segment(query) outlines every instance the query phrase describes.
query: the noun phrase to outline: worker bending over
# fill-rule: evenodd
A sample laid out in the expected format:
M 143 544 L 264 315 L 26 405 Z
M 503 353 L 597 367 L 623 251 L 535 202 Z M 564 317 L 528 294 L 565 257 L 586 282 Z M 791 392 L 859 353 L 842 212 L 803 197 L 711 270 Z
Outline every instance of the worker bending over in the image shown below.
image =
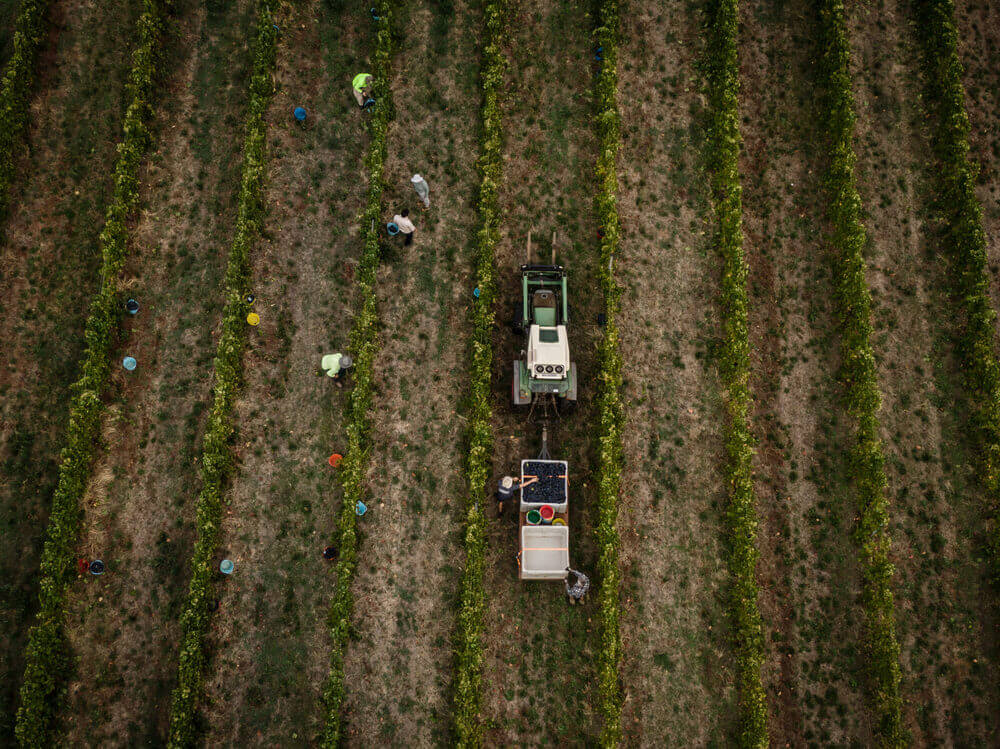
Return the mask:
M 392 220 L 404 237 L 404 245 L 410 245 L 413 240 L 413 234 L 415 230 L 415 226 L 409 218 L 409 209 L 404 209 L 401 213 L 394 216 Z
M 589 578 L 583 573 L 567 567 L 566 570 L 567 574 L 565 580 L 566 593 L 570 604 L 583 603 L 590 586 Z M 570 576 L 575 577 L 575 581 L 571 587 L 570 580 Z
M 360 73 L 353 78 L 352 85 L 352 90 L 359 106 L 363 108 L 370 101 L 374 101 L 371 95 L 371 87 L 373 79 L 372 75 L 367 73 Z
M 327 375 L 335 380 L 338 387 L 342 385 L 345 372 L 353 365 L 352 357 L 339 353 L 329 354 L 324 356 L 321 361 L 321 368 L 326 371 Z
M 498 516 L 503 516 L 504 502 L 513 499 L 514 495 L 518 488 L 519 479 L 508 476 L 504 476 L 498 483 L 496 495 L 498 510 Z

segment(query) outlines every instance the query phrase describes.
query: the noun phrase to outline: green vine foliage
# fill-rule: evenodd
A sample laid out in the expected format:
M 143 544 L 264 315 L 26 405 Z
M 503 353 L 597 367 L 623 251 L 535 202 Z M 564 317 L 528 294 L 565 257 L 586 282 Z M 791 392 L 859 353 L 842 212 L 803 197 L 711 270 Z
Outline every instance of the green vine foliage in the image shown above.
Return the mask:
M 866 280 L 864 253 L 866 234 L 862 221 L 862 207 L 854 172 L 856 157 L 853 140 L 856 117 L 850 77 L 850 45 L 847 33 L 843 0 L 821 0 L 818 4 L 823 55 L 820 67 L 821 83 L 824 89 L 822 120 L 826 131 L 828 152 L 825 180 L 832 231 L 829 240 L 833 253 L 837 303 L 840 319 L 842 361 L 840 371 L 846 410 L 853 428 L 850 456 L 851 475 L 856 488 L 860 520 L 854 534 L 858 544 L 862 577 L 862 599 L 867 625 L 867 662 L 875 736 L 880 746 L 903 746 L 908 742 L 902 724 L 902 703 L 900 688 L 899 646 L 896 635 L 892 579 L 894 568 L 890 561 L 889 506 L 878 417 L 881 401 L 872 344 L 871 299 Z
M 989 575 L 995 588 L 1000 589 L 1000 421 L 1000 369 L 993 344 L 996 314 L 990 303 L 986 243 L 982 217 L 982 207 L 975 193 L 977 169 L 969 154 L 969 128 L 952 0 L 915 0 L 917 21 L 916 28 L 922 52 L 924 73 L 924 95 L 922 99 L 929 115 L 932 146 L 936 160 L 934 171 L 935 217 L 941 230 L 937 238 L 951 266 L 952 293 L 960 314 L 961 325 L 956 334 L 956 350 L 961 362 L 965 389 L 970 408 L 980 476 L 987 497 L 985 547 Z
M 598 517 L 596 531 L 599 554 L 598 566 L 601 645 L 598 661 L 598 684 L 603 726 L 600 742 L 605 747 L 617 746 L 621 739 L 621 715 L 622 697 L 619 672 L 621 653 L 620 626 L 620 580 L 619 555 L 620 539 L 617 524 L 623 455 L 622 434 L 624 411 L 621 399 L 621 359 L 617 321 L 621 291 L 615 279 L 613 265 L 620 246 L 621 231 L 618 204 L 617 158 L 621 143 L 620 122 L 617 104 L 617 68 L 619 33 L 619 0 L 601 0 L 598 9 L 599 26 L 595 32 L 595 42 L 603 51 L 596 82 L 597 128 L 599 151 L 596 169 L 598 188 L 596 210 L 603 237 L 600 244 L 600 277 L 606 325 L 599 349 L 598 415 L 599 419 L 597 485 Z
M 764 747 L 768 745 L 766 700 L 760 674 L 764 658 L 763 626 L 758 604 L 756 531 L 758 522 L 752 472 L 753 443 L 749 419 L 750 410 L 747 270 L 742 245 L 742 210 L 738 163 L 740 139 L 738 124 L 738 9 L 736 0 L 709 0 L 707 7 L 707 39 L 704 66 L 707 82 L 708 108 L 706 160 L 710 175 L 715 227 L 715 243 L 723 262 L 721 284 L 722 340 L 718 358 L 728 422 L 725 436 L 726 474 L 729 502 L 726 512 L 728 539 L 728 564 L 731 580 L 729 605 L 735 651 L 735 666 L 740 717 L 739 744 L 748 747 Z
M 36 61 L 40 44 L 45 34 L 45 19 L 48 3 L 41 0 L 22 0 L 13 35 L 13 51 L 0 82 L 0 221 L 4 220 L 9 204 L 9 191 L 15 176 L 15 167 L 27 125 L 30 108 L 30 97 L 34 82 Z
M 57 486 L 54 494 L 40 567 L 39 612 L 29 633 L 25 670 L 15 728 L 17 740 L 23 746 L 37 747 L 50 745 L 53 720 L 62 698 L 62 687 L 72 662 L 63 630 L 67 590 L 72 576 L 81 519 L 80 503 L 86 489 L 99 442 L 101 420 L 104 410 L 103 398 L 111 378 L 110 358 L 117 339 L 122 312 L 118 284 L 128 248 L 127 224 L 136 209 L 139 197 L 139 170 L 152 139 L 147 125 L 151 117 L 157 64 L 164 27 L 163 8 L 156 0 L 147 0 L 137 23 L 137 43 L 127 86 L 129 104 L 124 117 L 123 135 L 114 172 L 114 192 L 99 239 L 102 262 L 102 285 L 91 303 L 85 330 L 86 348 L 79 378 L 73 385 L 66 445 L 61 452 Z
M 393 39 L 391 25 L 391 9 L 387 0 L 379 0 L 376 27 L 376 45 L 372 72 L 375 106 L 368 124 L 371 139 L 365 160 L 369 181 L 366 207 L 360 221 L 365 244 L 356 275 L 360 306 L 356 313 L 350 333 L 349 347 L 354 361 L 353 384 L 346 410 L 347 447 L 339 471 L 344 493 L 338 524 L 339 539 L 336 586 L 328 619 L 332 643 L 329 674 L 323 692 L 325 723 L 322 746 L 333 748 L 341 744 L 343 729 L 343 705 L 345 696 L 344 653 L 351 631 L 351 620 L 354 602 L 351 587 L 357 561 L 358 538 L 356 504 L 365 497 L 365 477 L 371 454 L 370 415 L 374 395 L 373 364 L 379 345 L 376 294 L 376 276 L 380 260 L 381 203 L 384 186 L 384 168 L 387 152 L 387 132 L 394 112 L 389 81 Z
M 456 637 L 456 675 L 454 689 L 454 731 L 457 744 L 462 747 L 479 747 L 482 742 L 481 706 L 482 636 L 485 607 L 484 576 L 486 548 L 486 521 L 484 510 L 492 461 L 491 375 L 493 358 L 492 337 L 495 320 L 494 304 L 496 295 L 495 248 L 500 236 L 501 216 L 498 201 L 498 191 L 502 170 L 502 124 L 500 98 L 503 90 L 506 61 L 503 50 L 506 9 L 504 0 L 490 0 L 484 6 L 485 38 L 481 75 L 483 98 L 481 113 L 482 125 L 482 148 L 478 163 L 480 182 L 477 205 L 481 224 L 476 237 L 476 277 L 480 295 L 473 307 L 470 378 L 471 385 L 468 403 L 468 454 L 466 466 L 467 494 L 464 540 L 466 559 L 460 582 L 460 599 Z
M 265 115 L 274 89 L 272 80 L 277 34 L 268 0 L 260 0 L 258 5 L 248 109 L 246 117 L 243 160 L 235 232 L 229 255 L 225 279 L 226 300 L 214 367 L 213 402 L 208 416 L 201 454 L 201 488 L 196 507 L 197 538 L 192 555 L 192 574 L 187 598 L 180 618 L 181 634 L 177 685 L 172 692 L 168 745 L 175 749 L 192 746 L 196 739 L 195 714 L 202 687 L 206 659 L 204 641 L 211 613 L 213 562 L 219 539 L 222 517 L 224 485 L 232 467 L 230 444 L 234 431 L 231 421 L 232 408 L 241 379 L 241 363 L 246 341 L 246 318 L 249 308 L 245 300 L 251 284 L 250 253 L 261 232 L 264 218 L 264 193 L 267 159 Z

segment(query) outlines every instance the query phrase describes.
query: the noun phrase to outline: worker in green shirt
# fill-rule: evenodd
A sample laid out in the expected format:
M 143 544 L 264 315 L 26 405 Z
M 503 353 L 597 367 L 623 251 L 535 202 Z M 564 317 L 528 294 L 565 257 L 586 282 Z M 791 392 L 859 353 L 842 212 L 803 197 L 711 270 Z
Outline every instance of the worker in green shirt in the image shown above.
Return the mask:
M 364 107 L 367 101 L 371 99 L 371 86 L 373 79 L 372 75 L 368 73 L 360 73 L 353 77 L 352 85 L 352 89 L 359 106 Z
M 352 366 L 353 362 L 350 356 L 341 354 L 339 353 L 329 354 L 324 356 L 321 361 L 321 368 L 326 371 L 327 375 L 335 380 L 338 387 L 342 384 L 344 372 Z

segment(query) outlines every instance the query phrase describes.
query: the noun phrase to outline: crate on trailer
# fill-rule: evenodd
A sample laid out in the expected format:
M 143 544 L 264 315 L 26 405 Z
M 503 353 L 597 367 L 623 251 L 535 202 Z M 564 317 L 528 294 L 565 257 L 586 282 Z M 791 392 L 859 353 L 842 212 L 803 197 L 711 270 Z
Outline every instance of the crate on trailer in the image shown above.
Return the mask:
M 543 505 L 551 505 L 557 514 L 568 512 L 568 462 L 559 460 L 527 459 L 521 461 L 521 499 L 520 508 L 522 513 Z

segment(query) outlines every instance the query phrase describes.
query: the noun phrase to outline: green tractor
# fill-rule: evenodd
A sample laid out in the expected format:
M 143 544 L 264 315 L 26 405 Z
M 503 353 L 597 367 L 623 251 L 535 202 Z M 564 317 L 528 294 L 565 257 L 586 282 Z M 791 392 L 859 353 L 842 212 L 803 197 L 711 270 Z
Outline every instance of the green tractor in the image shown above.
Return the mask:
M 522 292 L 521 308 L 514 321 L 515 331 L 525 336 L 526 343 L 520 360 L 513 362 L 512 400 L 515 406 L 535 405 L 539 400 L 559 404 L 577 401 L 577 373 L 575 365 L 571 360 L 567 334 L 568 312 L 567 274 L 563 266 L 553 264 L 549 265 L 524 264 L 520 268 Z

